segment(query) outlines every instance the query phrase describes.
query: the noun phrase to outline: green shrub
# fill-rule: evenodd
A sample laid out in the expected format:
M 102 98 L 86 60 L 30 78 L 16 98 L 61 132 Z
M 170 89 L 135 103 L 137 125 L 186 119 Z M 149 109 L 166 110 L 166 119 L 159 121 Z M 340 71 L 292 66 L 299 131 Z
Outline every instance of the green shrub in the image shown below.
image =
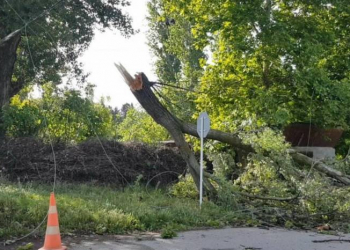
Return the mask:
M 165 239 L 170 239 L 176 237 L 177 237 L 177 233 L 176 232 L 172 226 L 166 226 L 161 232 L 161 237 Z
M 191 176 L 187 176 L 185 177 L 181 177 L 179 182 L 172 186 L 170 192 L 171 190 L 171 194 L 179 198 L 190 198 L 194 199 L 198 198 L 198 192 L 195 184 L 192 177 Z

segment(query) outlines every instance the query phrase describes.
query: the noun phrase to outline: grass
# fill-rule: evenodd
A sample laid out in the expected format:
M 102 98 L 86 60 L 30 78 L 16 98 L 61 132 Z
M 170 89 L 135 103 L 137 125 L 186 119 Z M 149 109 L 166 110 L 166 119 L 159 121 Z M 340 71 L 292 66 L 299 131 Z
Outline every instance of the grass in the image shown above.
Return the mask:
M 173 230 L 184 230 L 202 227 L 217 227 L 235 223 L 240 218 L 232 209 L 220 207 L 210 202 L 206 202 L 200 211 L 197 200 L 186 198 L 177 198 L 171 195 L 165 190 L 147 190 L 141 187 L 131 187 L 120 191 L 110 187 L 101 187 L 86 185 L 60 184 L 56 189 L 56 197 L 59 214 L 61 233 L 85 233 L 108 234 L 121 234 L 139 231 L 163 231 L 167 235 Z M 4 182 L 0 187 L 0 240 L 21 236 L 33 230 L 44 218 L 48 209 L 50 186 L 35 184 L 18 185 Z M 44 235 L 45 225 L 38 230 L 40 235 Z

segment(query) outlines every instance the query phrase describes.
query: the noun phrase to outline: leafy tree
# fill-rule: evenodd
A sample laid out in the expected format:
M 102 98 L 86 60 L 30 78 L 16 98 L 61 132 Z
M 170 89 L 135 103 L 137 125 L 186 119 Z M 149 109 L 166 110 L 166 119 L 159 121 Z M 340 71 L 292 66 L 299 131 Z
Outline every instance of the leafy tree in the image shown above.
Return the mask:
M 160 81 L 170 83 L 175 83 L 178 75 L 181 70 L 181 63 L 179 59 L 173 54 L 168 52 L 168 48 L 166 47 L 170 34 L 170 29 L 174 28 L 170 26 L 166 22 L 168 18 L 164 12 L 164 7 L 161 0 L 151 0 L 148 4 L 148 14 L 147 19 L 148 21 L 149 31 L 147 35 L 148 39 L 148 45 L 156 58 L 156 60 L 154 63 L 156 73 Z
M 129 109 L 125 118 L 122 123 L 118 127 L 118 133 L 121 137 L 121 141 L 132 141 L 148 143 L 155 143 L 169 139 L 169 136 L 166 130 L 155 122 L 147 113 L 143 111 L 139 111 L 134 108 Z
M 201 89 L 204 94 L 197 96 L 198 108 L 204 108 L 210 112 L 214 125 L 226 129 L 235 129 L 239 122 L 256 120 L 258 124 L 283 125 L 293 122 L 307 122 L 311 119 L 316 124 L 327 127 L 336 126 L 348 127 L 350 98 L 349 77 L 350 67 L 349 26 L 350 8 L 346 0 L 321 0 L 316 1 L 300 0 L 260 0 L 248 1 L 208 0 L 204 1 L 190 0 L 171 1 L 166 0 L 165 6 L 169 12 L 179 14 L 193 24 L 192 31 L 197 40 L 195 45 L 202 50 L 210 46 L 212 53 L 213 62 L 207 62 L 202 80 Z
M 129 16 L 122 12 L 121 7 L 129 5 L 129 2 L 125 0 L 110 0 L 106 1 L 96 0 L 32 0 L 26 1 L 14 0 L 10 1 L 0 0 L 0 39 L 18 29 L 22 29 L 22 41 L 18 50 L 18 56 L 12 83 L 22 87 L 25 84 L 34 82 L 39 83 L 53 82 L 57 84 L 61 82 L 63 76 L 74 76 L 78 82 L 84 82 L 87 76 L 82 72 L 81 64 L 76 60 L 89 45 L 94 35 L 95 28 L 102 30 L 109 28 L 117 28 L 125 37 L 134 33 Z
M 190 119 L 192 115 L 194 107 L 194 96 L 191 90 L 196 90 L 199 84 L 199 78 L 202 74 L 202 69 L 200 65 L 200 61 L 205 58 L 204 53 L 193 46 L 195 40 L 191 32 L 191 23 L 178 14 L 169 12 L 165 7 L 164 0 L 153 0 L 148 3 L 148 10 L 149 14 L 147 19 L 149 23 L 148 44 L 156 59 L 154 63 L 157 76 L 160 82 L 176 86 L 174 87 L 163 87 L 158 93 L 166 106 L 172 110 L 176 115 L 186 120 Z M 190 91 L 175 89 L 177 87 L 188 89 Z
M 45 84 L 43 87 L 43 94 L 41 99 L 28 99 L 17 95 L 12 98 L 10 105 L 4 108 L 3 117 L 4 122 L 3 126 L 8 136 L 35 136 L 45 139 L 43 140 L 51 139 L 68 143 L 83 141 L 96 135 L 107 138 L 112 138 L 116 136 L 116 125 L 109 109 L 102 103 L 95 104 L 87 97 L 83 98 L 79 90 L 61 90 L 57 88 L 52 84 Z
M 23 102 L 18 94 L 11 99 L 11 104 L 4 109 L 2 129 L 7 132 L 7 135 L 12 136 L 20 137 L 27 136 L 34 136 L 38 135 L 41 127 L 42 115 L 40 111 L 40 107 L 39 103 L 35 100 L 23 100 Z

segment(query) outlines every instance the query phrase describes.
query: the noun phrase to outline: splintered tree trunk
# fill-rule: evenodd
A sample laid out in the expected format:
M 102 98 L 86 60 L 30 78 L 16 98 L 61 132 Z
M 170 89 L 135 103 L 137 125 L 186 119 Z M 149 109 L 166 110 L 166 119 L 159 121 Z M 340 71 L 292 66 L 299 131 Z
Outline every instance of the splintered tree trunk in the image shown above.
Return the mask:
M 167 129 L 174 139 L 190 169 L 191 174 L 198 188 L 199 185 L 199 165 L 193 153 L 184 138 L 183 133 L 198 137 L 196 125 L 192 124 L 184 123 L 168 111 L 159 101 L 150 88 L 151 85 L 146 76 L 142 72 L 134 77 L 136 78 L 131 77 L 122 65 L 116 65 L 134 95 L 150 116 L 158 123 Z M 332 178 L 336 179 L 340 182 L 346 185 L 350 185 L 350 176 L 344 174 L 330 167 L 319 161 L 314 161 L 310 158 L 291 149 L 290 154 L 295 161 L 303 165 L 308 165 Z M 215 140 L 232 145 L 235 149 L 240 151 L 244 155 L 255 150 L 249 145 L 244 144 L 238 136 L 217 130 L 210 130 L 206 138 Z M 215 192 L 215 190 L 209 181 L 206 179 L 204 183 L 206 192 Z
M 143 73 L 138 74 L 135 78 L 131 77 L 129 73 L 125 69 L 122 65 L 116 65 L 118 69 L 123 76 L 126 82 L 129 86 L 133 93 L 136 98 L 151 117 L 159 124 L 166 128 L 175 141 L 175 142 L 178 147 L 183 158 L 186 162 L 189 168 L 191 174 L 198 188 L 199 188 L 200 168 L 199 164 L 196 159 L 194 154 L 186 141 L 182 132 L 182 123 L 179 119 L 174 116 L 162 105 L 154 94 L 150 87 L 150 83 L 147 78 Z M 215 189 L 209 181 L 206 178 L 204 181 L 204 188 L 205 192 L 209 195 L 215 195 Z
M 21 33 L 19 29 L 6 37 L 0 41 L 0 108 L 9 102 L 10 98 L 16 94 L 17 94 L 21 87 L 11 85 L 11 80 L 13 72 L 16 59 L 16 51 L 21 39 Z

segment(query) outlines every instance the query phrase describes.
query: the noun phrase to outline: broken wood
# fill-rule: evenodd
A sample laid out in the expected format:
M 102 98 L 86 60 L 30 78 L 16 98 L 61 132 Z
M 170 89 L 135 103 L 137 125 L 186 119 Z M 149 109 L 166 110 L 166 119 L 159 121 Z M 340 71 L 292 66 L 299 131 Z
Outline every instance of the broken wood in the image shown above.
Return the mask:
M 333 242 L 349 242 L 350 244 L 350 239 L 328 239 L 326 240 L 313 240 L 312 242 L 316 243 L 320 243 Z
M 126 70 L 121 64 L 117 65 L 116 63 L 117 68 L 130 88 L 132 92 L 141 105 L 147 112 L 157 123 L 166 128 L 173 138 L 183 158 L 186 162 L 189 168 L 191 174 L 198 189 L 199 188 L 200 168 L 199 164 L 194 154 L 190 148 L 184 137 L 182 130 L 182 123 L 179 119 L 174 116 L 162 105 L 158 99 L 154 94 L 150 87 L 151 85 L 144 73 L 137 74 L 134 79 Z M 208 179 L 205 178 L 203 181 L 203 185 L 204 191 L 211 196 L 215 195 L 216 191 Z
M 254 195 L 247 193 L 243 192 L 239 192 L 239 194 L 249 198 L 251 198 L 263 200 L 270 200 L 275 201 L 286 202 L 296 200 L 299 196 L 299 194 L 296 195 L 291 197 L 276 197 L 264 196 Z
M 316 161 L 311 158 L 307 156 L 297 152 L 294 150 L 289 150 L 289 152 L 294 160 L 298 163 L 301 164 L 312 166 L 318 171 L 323 173 L 330 177 L 331 177 L 337 180 L 346 185 L 350 185 L 350 177 L 344 174 L 339 171 L 332 168 L 320 161 Z

